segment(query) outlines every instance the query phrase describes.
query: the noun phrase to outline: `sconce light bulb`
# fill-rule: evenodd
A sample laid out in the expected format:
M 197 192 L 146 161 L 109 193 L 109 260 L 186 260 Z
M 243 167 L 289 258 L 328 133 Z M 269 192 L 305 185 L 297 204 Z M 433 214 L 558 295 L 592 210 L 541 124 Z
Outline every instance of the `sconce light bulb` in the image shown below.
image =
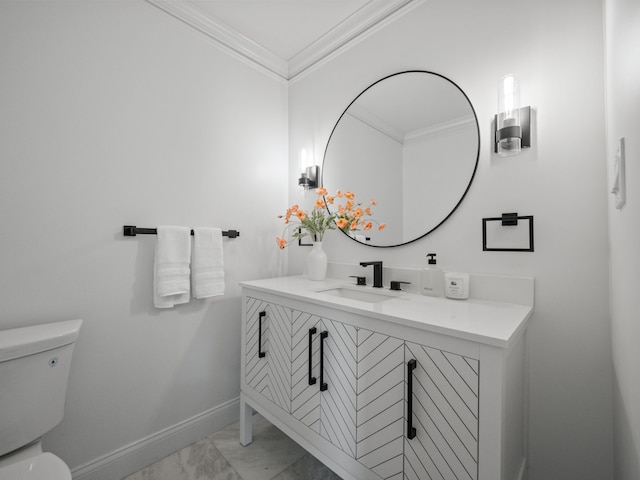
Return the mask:
M 514 111 L 520 107 L 520 102 L 519 81 L 512 73 L 503 77 L 499 87 L 498 112 L 502 112 L 506 113 L 506 117 L 511 117 Z
M 503 77 L 499 85 L 498 106 L 498 114 L 496 120 L 496 133 L 497 153 L 501 156 L 508 156 L 517 155 L 521 150 L 521 139 L 522 135 L 521 131 L 520 112 L 519 83 L 517 78 L 514 75 L 510 74 Z

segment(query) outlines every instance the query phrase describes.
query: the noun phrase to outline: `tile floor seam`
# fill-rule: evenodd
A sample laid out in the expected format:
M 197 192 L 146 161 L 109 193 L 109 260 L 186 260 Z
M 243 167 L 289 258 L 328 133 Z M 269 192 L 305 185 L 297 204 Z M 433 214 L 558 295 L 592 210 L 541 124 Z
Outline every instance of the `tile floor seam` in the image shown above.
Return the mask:
M 245 447 L 241 445 L 239 439 L 239 424 L 235 423 L 196 442 L 122 479 L 123 480 L 309 480 L 322 478 L 324 480 L 341 480 L 339 477 L 277 428 L 261 417 L 254 418 L 253 442 Z M 211 448 L 204 448 L 207 443 Z

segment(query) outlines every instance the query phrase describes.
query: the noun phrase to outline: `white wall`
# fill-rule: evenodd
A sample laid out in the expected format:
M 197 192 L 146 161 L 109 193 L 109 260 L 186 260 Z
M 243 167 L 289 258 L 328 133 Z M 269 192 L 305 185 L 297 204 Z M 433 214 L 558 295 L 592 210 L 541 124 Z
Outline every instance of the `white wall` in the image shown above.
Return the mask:
M 615 480 L 634 480 L 640 478 L 640 375 L 637 370 L 640 363 L 640 350 L 637 345 L 640 334 L 640 298 L 637 293 L 640 282 L 640 137 L 640 64 L 637 59 L 640 48 L 640 4 L 631 0 L 605 0 L 607 75 L 607 153 L 606 158 L 610 171 L 610 186 L 612 181 L 611 167 L 619 138 L 625 137 L 627 198 L 626 205 L 620 210 L 616 209 L 610 195 L 609 210 L 611 281 L 610 290 L 614 376 L 613 381 Z
M 362 40 L 354 47 L 294 82 L 290 89 L 290 149 L 311 148 L 320 156 L 336 119 L 351 100 L 377 78 L 408 69 L 425 69 L 445 75 L 465 91 L 480 118 L 481 150 L 478 172 L 465 200 L 445 225 L 424 239 L 400 248 L 378 249 L 357 244 L 337 232 L 324 237 L 330 261 L 352 264 L 360 260 L 382 260 L 391 267 L 423 267 L 426 253 L 437 252 L 441 267 L 450 270 L 533 276 L 536 280 L 535 312 L 529 328 L 530 368 L 530 395 L 529 474 L 531 480 L 604 480 L 612 478 L 611 379 L 611 355 L 608 305 L 607 204 L 605 159 L 602 2 L 598 0 L 545 0 L 521 2 L 502 0 L 429 0 L 404 17 Z M 522 80 L 522 102 L 533 106 L 533 147 L 516 158 L 496 158 L 492 153 L 490 124 L 497 108 L 498 81 L 506 73 L 519 73 Z M 481 218 L 498 216 L 505 211 L 535 216 L 535 253 L 482 252 Z M 290 273 L 301 273 L 308 248 L 290 249 Z M 290 183 L 295 182 L 294 158 L 290 159 Z M 302 195 L 292 194 L 290 202 L 297 202 Z
M 74 356 L 64 421 L 45 438 L 45 447 L 62 457 L 74 469 L 231 401 L 239 396 L 240 328 L 240 281 L 279 274 L 278 254 L 273 237 L 281 231 L 275 217 L 287 202 L 287 86 L 220 50 L 214 43 L 144 1 L 32 2 L 0 1 L 0 155 L 2 170 L 0 177 L 0 329 L 80 317 L 84 323 Z M 155 236 L 122 237 L 122 226 L 129 223 L 145 227 L 168 224 L 239 229 L 241 237 L 224 241 L 227 295 L 161 311 L 152 307 L 152 264 Z

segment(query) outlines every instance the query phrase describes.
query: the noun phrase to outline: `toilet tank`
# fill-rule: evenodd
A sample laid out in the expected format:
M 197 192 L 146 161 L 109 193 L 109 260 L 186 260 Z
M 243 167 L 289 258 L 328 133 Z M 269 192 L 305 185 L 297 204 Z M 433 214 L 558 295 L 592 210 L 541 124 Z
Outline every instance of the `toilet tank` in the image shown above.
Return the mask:
M 78 337 L 82 320 L 79 319 L 0 331 L 0 456 L 26 445 L 37 439 L 57 425 L 63 416 L 69 370 L 74 343 Z

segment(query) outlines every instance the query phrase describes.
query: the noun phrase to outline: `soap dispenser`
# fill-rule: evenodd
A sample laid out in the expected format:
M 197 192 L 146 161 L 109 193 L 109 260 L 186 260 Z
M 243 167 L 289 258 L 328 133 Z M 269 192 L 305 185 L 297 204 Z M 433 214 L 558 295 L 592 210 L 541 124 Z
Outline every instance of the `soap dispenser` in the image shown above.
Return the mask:
M 437 266 L 436 255 L 435 253 L 426 254 L 429 259 L 428 264 L 421 272 L 421 294 L 429 296 L 440 297 L 444 295 L 444 272 Z

